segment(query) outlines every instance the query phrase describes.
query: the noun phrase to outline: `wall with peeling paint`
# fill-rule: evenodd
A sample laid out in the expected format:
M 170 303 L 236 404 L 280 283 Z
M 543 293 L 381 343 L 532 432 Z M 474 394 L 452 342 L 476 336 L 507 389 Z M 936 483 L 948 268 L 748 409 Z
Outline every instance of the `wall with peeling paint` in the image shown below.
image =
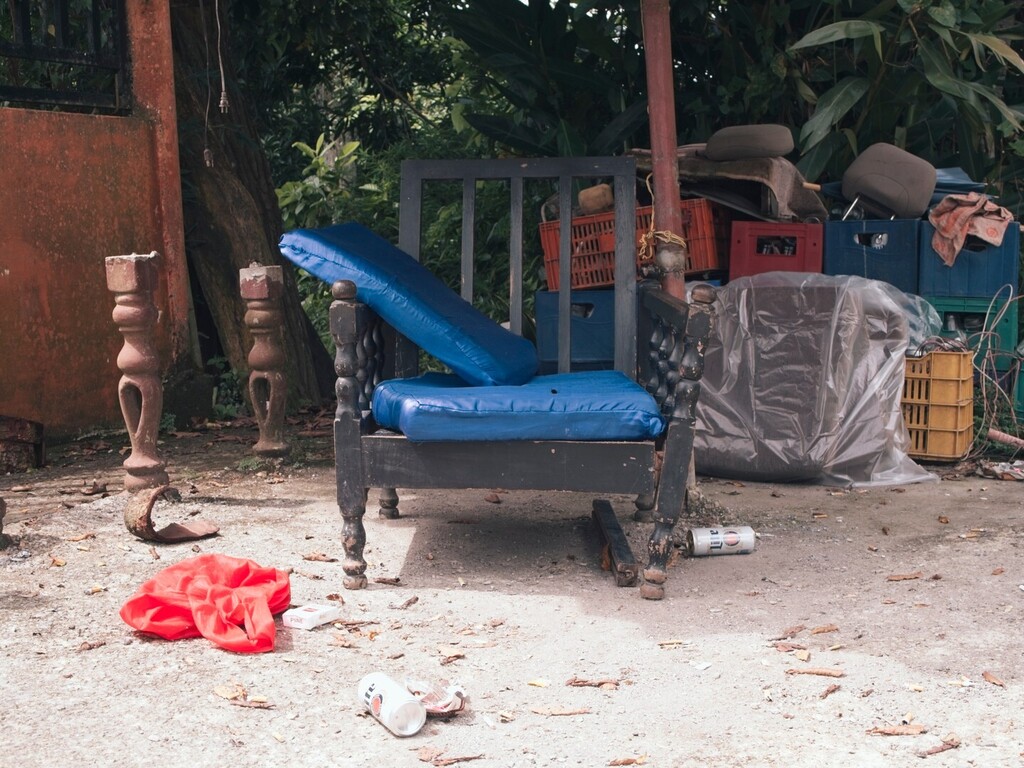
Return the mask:
M 43 422 L 48 441 L 98 427 L 123 425 L 116 393 L 120 374 L 115 362 L 123 340 L 112 320 L 113 297 L 106 288 L 104 261 L 105 256 L 158 251 L 161 255 L 161 287 L 155 300 L 161 312 L 158 343 L 165 371 L 186 364 L 190 357 L 188 280 L 183 237 L 168 2 L 127 1 L 129 48 L 133 63 L 133 108 L 131 116 L 118 117 L 0 108 L 0 414 Z

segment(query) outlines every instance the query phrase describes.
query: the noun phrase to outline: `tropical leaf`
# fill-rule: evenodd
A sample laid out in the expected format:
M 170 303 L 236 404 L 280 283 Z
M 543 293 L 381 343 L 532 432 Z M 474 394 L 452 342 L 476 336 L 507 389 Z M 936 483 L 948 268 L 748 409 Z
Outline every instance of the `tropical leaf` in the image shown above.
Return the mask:
M 990 87 L 971 81 L 957 78 L 950 67 L 948 61 L 939 55 L 930 44 L 922 40 L 918 45 L 924 67 L 924 74 L 929 83 L 936 89 L 959 99 L 961 103 L 973 109 L 980 119 L 984 117 L 979 99 L 983 99 L 989 102 L 1016 131 L 1022 130 L 1021 120 L 1024 116 L 1020 111 L 1009 107 Z
M 634 102 L 605 126 L 589 145 L 588 151 L 596 155 L 615 154 L 622 146 L 647 120 L 648 99 L 644 98 Z
M 796 42 L 789 46 L 787 50 L 791 52 L 805 48 L 820 46 L 830 43 L 861 38 L 871 36 L 880 36 L 884 30 L 884 26 L 876 22 L 864 20 L 848 20 L 827 25 L 809 33 Z
M 1004 41 L 997 37 L 985 34 L 976 34 L 968 32 L 962 32 L 962 34 L 974 43 L 987 49 L 995 55 L 1001 64 L 1009 64 L 1016 68 L 1024 74 L 1024 59 Z
M 858 77 L 846 77 L 819 98 L 813 115 L 802 128 L 800 136 L 801 144 L 806 147 L 818 144 L 829 132 L 864 96 L 868 91 L 870 84 L 866 78 Z

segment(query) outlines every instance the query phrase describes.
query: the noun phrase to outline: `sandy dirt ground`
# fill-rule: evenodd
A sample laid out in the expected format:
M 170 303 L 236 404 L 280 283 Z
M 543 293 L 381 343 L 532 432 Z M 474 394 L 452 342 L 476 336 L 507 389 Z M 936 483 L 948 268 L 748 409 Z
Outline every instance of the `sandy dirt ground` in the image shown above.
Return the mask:
M 700 479 L 702 493 L 725 506 L 727 519 L 690 518 L 680 528 L 716 523 L 750 525 L 758 532 L 757 550 L 749 555 L 677 559 L 662 602 L 643 601 L 636 588 L 619 588 L 601 563 L 587 495 L 478 491 L 402 493 L 402 519 L 381 520 L 372 504 L 366 518 L 370 587 L 358 593 L 342 590 L 340 531 L 327 438 L 296 440 L 299 462 L 260 468 L 251 458 L 252 429 L 227 428 L 168 438 L 161 447 L 182 502 L 156 505 L 157 523 L 197 516 L 219 524 L 220 535 L 197 542 L 155 546 L 126 532 L 119 437 L 93 437 L 54 451 L 44 471 L 0 477 L 11 545 L 0 551 L 0 764 L 12 766 L 447 766 L 1024 766 L 1024 551 L 1024 485 L 953 472 L 934 484 L 860 491 Z M 145 579 L 200 552 L 226 554 L 289 570 L 293 604 L 341 602 L 343 623 L 302 632 L 278 626 L 274 652 L 256 655 L 227 653 L 204 639 L 165 641 L 137 633 L 120 620 L 118 610 Z M 430 720 L 417 736 L 397 739 L 363 711 L 355 696 L 358 680 L 372 670 L 433 683 L 458 682 L 470 696 L 467 710 L 448 720 Z M 643 554 L 649 525 L 632 522 L 630 498 L 612 499 L 637 556 Z

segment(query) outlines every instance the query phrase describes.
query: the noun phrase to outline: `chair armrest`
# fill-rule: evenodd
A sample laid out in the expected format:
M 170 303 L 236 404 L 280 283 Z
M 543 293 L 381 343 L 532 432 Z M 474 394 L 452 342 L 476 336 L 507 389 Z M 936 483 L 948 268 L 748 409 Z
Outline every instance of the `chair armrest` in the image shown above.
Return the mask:
M 336 347 L 335 360 L 337 409 L 336 417 L 358 418 L 363 425 L 369 422 L 373 391 L 380 382 L 388 378 L 415 374 L 415 369 L 401 363 L 401 358 L 416 355 L 416 348 L 392 329 L 367 305 L 356 298 L 356 286 L 352 281 L 342 280 L 334 283 L 331 288 L 334 299 L 330 307 L 330 329 Z
M 641 288 L 641 305 L 650 334 L 645 352 L 641 349 L 641 377 L 643 385 L 658 403 L 664 416 L 671 420 L 684 419 L 692 423 L 695 419 L 695 410 L 700 388 L 699 382 L 703 372 L 704 354 L 713 325 L 714 288 L 706 285 L 695 286 L 689 302 L 682 301 L 655 287 L 644 284 Z

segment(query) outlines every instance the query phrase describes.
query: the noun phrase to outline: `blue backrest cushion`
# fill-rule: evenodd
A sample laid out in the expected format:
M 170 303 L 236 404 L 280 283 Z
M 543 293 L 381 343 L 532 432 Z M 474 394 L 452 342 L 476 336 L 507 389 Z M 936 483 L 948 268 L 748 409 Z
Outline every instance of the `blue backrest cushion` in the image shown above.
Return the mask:
M 466 382 L 477 386 L 516 385 L 529 381 L 538 371 L 537 351 L 531 342 L 512 333 L 474 308 L 413 258 L 368 229 L 356 223 L 345 223 L 318 229 L 297 229 L 282 236 L 279 245 L 282 254 L 297 266 L 330 284 L 338 280 L 350 280 L 357 285 L 357 297 L 369 306 L 389 324 L 425 351 L 447 365 Z

